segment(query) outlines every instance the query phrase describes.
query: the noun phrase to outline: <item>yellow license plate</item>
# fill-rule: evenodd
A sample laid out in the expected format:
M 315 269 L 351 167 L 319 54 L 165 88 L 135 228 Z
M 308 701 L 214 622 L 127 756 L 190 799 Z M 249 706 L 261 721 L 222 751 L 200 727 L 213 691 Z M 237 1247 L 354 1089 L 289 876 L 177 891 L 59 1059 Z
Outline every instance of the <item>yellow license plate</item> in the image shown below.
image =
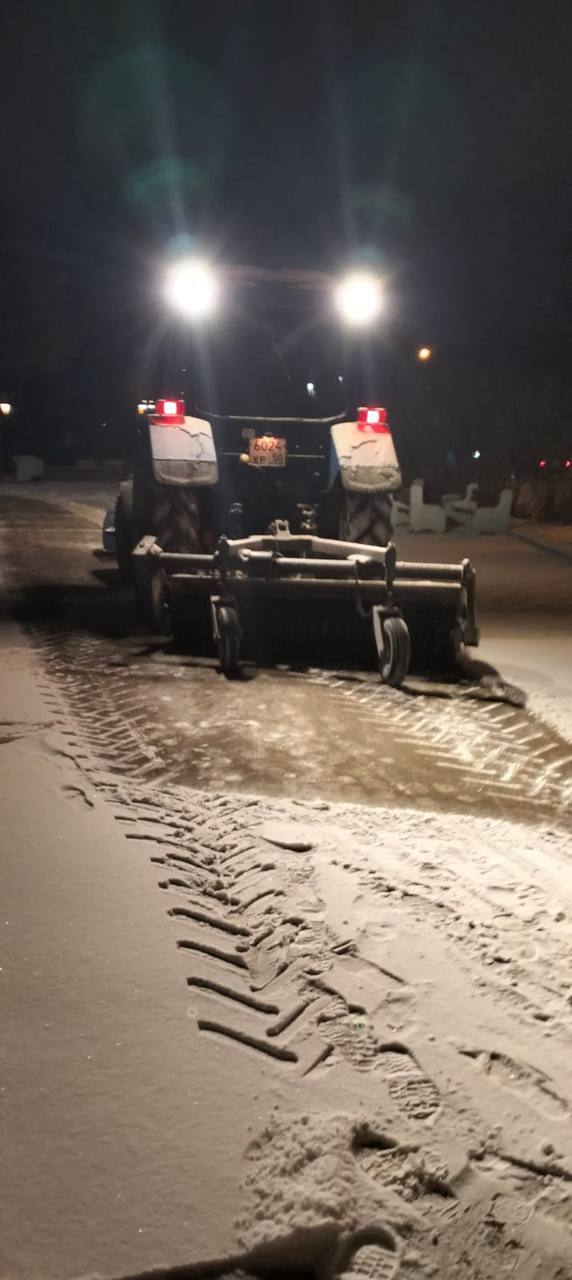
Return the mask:
M 251 437 L 249 444 L 250 461 L 256 465 L 263 466 L 286 467 L 286 439 L 272 436 Z

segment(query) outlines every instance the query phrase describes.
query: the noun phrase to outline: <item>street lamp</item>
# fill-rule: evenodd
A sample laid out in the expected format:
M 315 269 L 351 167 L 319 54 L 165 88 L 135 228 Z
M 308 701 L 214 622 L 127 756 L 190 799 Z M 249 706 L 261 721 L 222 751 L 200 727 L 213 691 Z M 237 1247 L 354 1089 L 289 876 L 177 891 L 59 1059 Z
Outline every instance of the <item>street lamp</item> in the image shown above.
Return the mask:
M 8 401 L 0 401 L 0 415 L 2 419 L 10 417 L 13 411 L 13 404 Z M 5 459 L 4 458 L 5 449 L 4 432 L 0 432 L 0 478 L 3 476 L 4 472 Z
M 334 304 L 340 316 L 345 323 L 353 327 L 365 327 L 373 323 L 383 310 L 384 296 L 382 284 L 378 277 L 366 272 L 356 272 L 345 276 L 334 288 Z
M 205 259 L 187 258 L 174 263 L 167 273 L 164 290 L 166 299 L 174 309 L 187 319 L 200 321 L 209 318 L 217 308 L 220 294 L 220 283 L 216 273 Z
M 422 346 L 418 348 L 416 355 L 418 361 L 423 362 L 428 362 L 433 358 L 434 352 L 432 348 L 427 346 Z

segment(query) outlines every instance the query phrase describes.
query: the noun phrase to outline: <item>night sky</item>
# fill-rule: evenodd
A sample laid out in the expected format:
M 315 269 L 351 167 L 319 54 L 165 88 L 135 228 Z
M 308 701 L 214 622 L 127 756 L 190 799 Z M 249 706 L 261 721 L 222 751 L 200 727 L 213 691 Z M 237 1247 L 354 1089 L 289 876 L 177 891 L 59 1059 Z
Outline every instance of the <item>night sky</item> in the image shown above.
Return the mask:
M 568 0 L 398 0 L 155 0 L 3 0 L 0 33 L 2 124 L 0 143 L 2 290 L 0 321 L 0 380 L 20 399 L 22 430 L 42 407 L 54 432 L 58 415 L 77 415 L 82 403 L 89 423 L 134 390 L 138 356 L 158 322 L 157 281 L 160 264 L 177 245 L 197 245 L 224 261 L 336 269 L 361 256 L 378 263 L 391 281 L 384 340 L 403 370 L 417 341 L 433 341 L 443 355 L 439 395 L 454 399 L 463 376 L 492 388 L 522 380 L 531 415 L 538 412 L 538 384 L 558 380 L 556 436 L 566 432 L 572 326 L 572 6 Z

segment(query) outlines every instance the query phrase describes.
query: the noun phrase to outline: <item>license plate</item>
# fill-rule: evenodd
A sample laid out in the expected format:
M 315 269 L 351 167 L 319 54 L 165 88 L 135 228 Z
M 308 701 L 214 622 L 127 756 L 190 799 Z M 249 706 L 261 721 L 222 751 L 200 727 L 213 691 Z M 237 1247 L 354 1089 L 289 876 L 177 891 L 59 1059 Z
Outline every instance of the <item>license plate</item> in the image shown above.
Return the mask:
M 263 466 L 286 467 L 286 439 L 271 436 L 251 437 L 249 444 L 250 461 L 256 465 Z

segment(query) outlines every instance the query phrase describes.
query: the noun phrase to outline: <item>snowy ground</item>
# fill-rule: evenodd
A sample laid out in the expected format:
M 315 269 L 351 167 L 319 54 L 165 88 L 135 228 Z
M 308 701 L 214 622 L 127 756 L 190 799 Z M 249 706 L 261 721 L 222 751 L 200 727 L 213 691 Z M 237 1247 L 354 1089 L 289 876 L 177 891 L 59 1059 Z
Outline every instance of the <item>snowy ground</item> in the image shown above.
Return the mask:
M 531 708 L 567 740 L 572 742 L 572 665 L 569 658 L 572 641 L 572 529 L 568 526 L 545 526 L 526 521 L 513 521 L 511 535 L 472 535 L 463 529 L 443 535 L 413 534 L 398 529 L 398 555 L 404 559 L 456 562 L 468 555 L 478 572 L 478 607 L 482 636 L 476 657 L 502 672 L 505 679 L 525 688 Z M 84 481 L 72 485 L 62 480 L 29 485 L 2 485 L 2 494 L 49 501 L 81 513 L 100 530 L 105 511 L 114 507 L 116 484 Z
M 528 618 L 521 628 L 516 627 L 512 616 L 498 616 L 486 620 L 479 656 L 501 670 L 506 679 L 526 690 L 529 708 L 568 741 L 572 743 L 572 620 L 566 617 L 555 621 L 553 617 Z
M 114 509 L 117 493 L 117 481 L 111 480 L 102 482 L 85 480 L 73 482 L 48 480 L 24 484 L 3 482 L 0 486 L 0 501 L 2 496 L 50 502 L 71 510 L 81 510 L 101 529 L 103 518 L 106 511 Z
M 405 558 L 457 560 L 467 555 L 477 570 L 477 594 L 481 644 L 475 656 L 501 671 L 505 679 L 523 687 L 528 696 L 531 709 L 541 716 L 563 736 L 572 741 L 572 532 L 568 526 L 540 526 L 514 521 L 512 536 L 469 536 L 463 531 L 443 536 L 409 534 L 399 539 L 398 553 Z
M 514 769 L 537 790 L 539 806 L 528 823 L 406 805 L 354 804 L 216 792 L 157 780 L 154 717 L 141 711 L 156 684 L 139 678 L 132 710 L 142 756 L 126 761 L 122 723 L 109 733 L 105 683 L 88 679 L 90 635 L 72 631 L 63 645 L 6 617 L 0 624 L 2 887 L 2 1141 L 0 1274 L 15 1280 L 132 1276 L 189 1263 L 196 1275 L 366 1276 L 379 1280 L 521 1277 L 563 1280 L 572 1274 L 572 976 L 572 843 L 569 833 L 569 781 L 560 743 L 511 706 L 474 707 L 473 736 L 483 738 L 487 718 L 515 737 Z M 526 680 L 559 679 L 556 666 L 567 623 L 565 582 L 541 552 L 522 544 L 505 574 L 519 611 L 516 626 L 494 611 L 498 584 L 484 585 L 485 659 L 502 664 L 502 650 Z M 551 630 L 534 648 L 535 620 L 515 565 L 537 566 L 547 567 L 533 577 L 541 598 L 559 583 Z M 61 582 L 60 548 L 53 523 L 39 513 L 38 530 L 25 529 L 22 568 L 42 549 Z M 481 811 L 487 811 L 487 790 L 511 797 L 508 756 L 500 778 L 492 763 L 497 743 L 483 771 Z M 402 751 L 415 732 L 433 734 L 434 761 L 453 765 L 436 739 L 436 719 L 412 725 L 406 714 Z M 200 698 L 202 686 L 182 671 L 180 699 Z M 504 548 L 488 539 L 473 554 L 489 564 Z M 451 732 L 460 725 L 455 703 L 445 702 Z M 4 562 L 4 583 L 14 590 L 14 565 Z M 6 520 L 1 533 L 4 556 L 10 540 Z M 352 722 L 351 699 L 339 715 Z

